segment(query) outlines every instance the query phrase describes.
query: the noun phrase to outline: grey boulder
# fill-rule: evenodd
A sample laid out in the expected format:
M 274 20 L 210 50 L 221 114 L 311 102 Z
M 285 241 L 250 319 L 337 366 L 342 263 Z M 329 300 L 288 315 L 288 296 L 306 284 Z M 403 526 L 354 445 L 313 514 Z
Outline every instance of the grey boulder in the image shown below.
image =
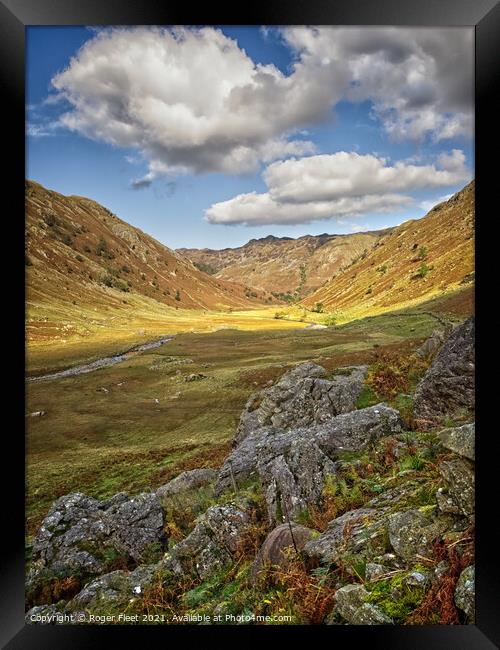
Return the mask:
M 314 536 L 315 532 L 307 527 L 291 522 L 289 523 L 281 524 L 269 533 L 261 547 L 252 566 L 251 575 L 252 579 L 255 579 L 260 571 L 266 566 L 281 566 L 285 565 L 288 559 L 287 552 L 291 551 L 296 552 L 300 552 L 308 541 Z
M 211 507 L 202 515 L 198 519 L 194 530 L 183 540 L 176 544 L 165 558 L 164 563 L 165 568 L 177 575 L 193 575 L 205 580 L 219 570 L 231 564 L 236 553 L 241 540 L 250 523 L 250 517 L 244 510 L 232 505 L 219 505 Z
M 457 607 L 463 611 L 466 615 L 469 623 L 473 623 L 475 616 L 475 566 L 471 565 L 461 572 L 455 591 L 455 603 Z
M 179 493 L 205 486 L 216 481 L 217 473 L 215 470 L 207 468 L 201 468 L 183 472 L 179 475 L 167 483 L 156 490 L 156 494 L 159 498 L 170 497 Z
M 473 461 L 475 460 L 475 423 L 473 422 L 462 426 L 443 430 L 439 434 L 442 446 L 447 449 L 463 457 Z
M 414 415 L 416 419 L 429 423 L 439 422 L 445 416 L 456 417 L 474 413 L 475 403 L 475 320 L 473 315 L 453 331 L 440 350 L 416 389 L 414 401 Z
M 258 392 L 250 397 L 241 416 L 235 438 L 235 444 L 241 443 L 247 436 L 260 428 L 268 426 L 285 429 L 307 426 L 324 422 L 334 416 L 351 411 L 355 408 L 356 401 L 361 391 L 367 367 L 362 366 L 340 369 L 328 380 L 326 371 L 323 367 L 311 362 L 305 362 L 284 374 L 277 383 Z
M 365 602 L 369 596 L 369 592 L 361 584 L 349 584 L 336 591 L 335 597 L 336 605 L 334 611 L 350 624 L 357 625 L 366 625 L 393 624 L 393 620 L 388 617 L 375 605 Z
M 154 544 L 162 545 L 165 540 L 163 531 L 164 515 L 159 500 L 154 494 L 144 493 L 131 498 L 121 493 L 106 501 L 100 501 L 80 493 L 73 493 L 59 498 L 52 506 L 36 535 L 33 546 L 33 559 L 27 580 L 28 589 L 36 588 L 40 580 L 49 575 L 69 575 L 88 576 L 97 575 L 106 569 L 106 552 L 110 551 L 139 562 L 147 550 Z
M 143 593 L 144 589 L 151 585 L 155 573 L 158 565 L 145 565 L 139 567 L 130 573 L 120 570 L 106 574 L 90 582 L 68 603 L 68 607 L 75 608 L 91 609 L 101 602 L 108 603 L 111 601 L 125 601 L 128 603 L 130 599 L 139 597 Z

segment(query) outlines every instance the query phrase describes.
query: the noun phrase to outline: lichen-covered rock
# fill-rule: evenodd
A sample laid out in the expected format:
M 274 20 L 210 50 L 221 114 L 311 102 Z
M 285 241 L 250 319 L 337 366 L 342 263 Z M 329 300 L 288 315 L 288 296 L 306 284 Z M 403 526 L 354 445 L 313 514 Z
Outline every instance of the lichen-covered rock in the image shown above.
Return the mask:
M 341 369 L 330 379 L 326 379 L 327 373 L 323 367 L 311 362 L 307 362 L 299 365 L 287 373 L 275 384 L 258 392 L 250 397 L 241 416 L 235 438 L 235 445 L 239 444 L 250 434 L 263 427 L 270 426 L 281 429 L 285 429 L 307 426 L 316 423 L 321 423 L 339 414 L 348 412 L 353 410 L 361 390 L 367 367 L 363 366 Z
M 416 389 L 414 401 L 414 415 L 416 419 L 431 423 L 440 421 L 444 416 L 455 417 L 474 412 L 475 404 L 475 320 L 473 316 L 456 328 L 442 347 Z
M 143 593 L 144 589 L 151 585 L 155 573 L 158 565 L 145 565 L 139 567 L 130 573 L 120 570 L 106 574 L 88 583 L 68 604 L 68 608 L 78 608 L 91 609 L 101 602 L 108 603 L 111 601 L 125 601 L 128 603 L 131 598 L 138 597 Z
M 269 460 L 263 460 L 257 464 L 258 473 L 265 490 L 268 514 L 270 522 L 274 523 L 293 518 L 309 505 L 319 500 L 327 477 L 336 473 L 335 465 L 321 450 L 313 441 L 298 437 L 291 445 L 288 451 Z
M 286 552 L 292 549 L 300 552 L 308 541 L 315 535 L 315 531 L 293 522 L 289 522 L 278 526 L 269 533 L 261 547 L 253 564 L 251 572 L 251 576 L 254 580 L 261 569 L 267 565 L 274 565 L 283 566 L 287 560 L 287 556 Z
M 336 591 L 335 598 L 336 603 L 334 612 L 339 615 L 350 624 L 359 625 L 393 624 L 393 620 L 388 617 L 375 605 L 365 602 L 369 595 L 369 593 L 362 584 L 348 584 Z
M 160 498 L 170 497 L 176 494 L 208 485 L 216 480 L 217 474 L 216 470 L 205 468 L 201 468 L 183 472 L 166 484 L 156 490 L 156 495 Z
M 257 466 L 266 464 L 278 456 L 287 454 L 293 443 L 301 439 L 314 442 L 324 454 L 333 460 L 338 452 L 348 450 L 357 451 L 375 442 L 383 436 L 401 432 L 403 424 L 399 412 L 383 404 L 370 407 L 339 415 L 321 424 L 287 430 L 286 431 L 269 427 L 260 429 L 248 435 L 233 451 L 226 459 L 219 472 L 216 487 L 216 494 L 220 494 L 223 490 L 240 484 L 253 474 L 257 475 Z
M 159 500 L 154 494 L 144 493 L 131 498 L 122 493 L 107 501 L 100 501 L 80 493 L 73 493 L 60 498 L 54 503 L 36 535 L 33 546 L 33 559 L 27 580 L 28 591 L 36 589 L 41 580 L 49 575 L 90 577 L 102 573 L 106 568 L 106 552 L 111 550 L 120 555 L 138 561 L 142 559 L 144 553 L 154 544 L 161 544 L 165 541 L 163 532 L 164 516 Z
M 397 512 L 389 516 L 388 525 L 389 539 L 393 549 L 400 557 L 406 560 L 414 559 L 418 556 L 426 556 L 433 541 L 449 527 L 449 522 L 443 519 L 432 519 L 429 515 L 425 514 L 420 510 L 415 509 L 402 512 Z
M 51 605 L 39 605 L 32 608 L 25 614 L 25 623 L 29 625 L 37 624 L 42 625 L 53 625 L 57 623 L 57 618 L 62 615 L 55 603 Z
M 389 571 L 387 567 L 381 564 L 374 562 L 368 562 L 365 567 L 365 577 L 367 582 L 370 582 L 383 575 Z
M 475 616 L 475 566 L 471 565 L 462 571 L 455 590 L 455 603 L 457 607 L 463 611 L 466 615 L 469 623 L 473 623 Z
M 462 426 L 443 430 L 439 434 L 441 443 L 445 448 L 463 457 L 473 461 L 475 460 L 475 423 L 473 422 Z
M 384 614 L 380 608 L 373 604 L 369 603 L 364 603 L 356 610 L 352 616 L 350 623 L 354 625 L 391 625 L 395 623 L 391 618 Z
M 361 508 L 356 510 L 352 510 L 335 519 L 329 523 L 327 530 L 318 537 L 306 543 L 304 551 L 307 556 L 326 564 L 337 562 L 347 553 L 359 553 L 368 551 L 372 555 L 383 553 L 386 549 L 386 536 L 387 524 L 382 512 L 369 508 Z
M 118 552 L 132 557 L 135 561 L 139 561 L 143 558 L 143 554 L 152 544 L 164 541 L 163 527 L 164 523 L 164 514 L 158 499 L 153 493 L 142 493 L 122 503 L 110 506 L 105 512 L 105 516 L 109 523 L 112 532 L 113 546 Z
M 440 464 L 439 471 L 445 482 L 445 487 L 439 489 L 436 496 L 439 507 L 442 512 L 461 514 L 468 516 L 474 515 L 475 509 L 475 475 L 473 463 L 464 458 L 457 457 L 447 461 L 444 461 Z
M 428 585 L 431 579 L 428 572 L 417 571 L 413 571 L 403 578 L 403 585 L 410 587 L 424 587 Z
M 232 505 L 211 506 L 198 520 L 194 530 L 174 547 L 165 559 L 165 568 L 176 574 L 193 574 L 201 578 L 205 579 L 232 562 L 240 541 L 250 522 L 250 517 L 246 512 Z

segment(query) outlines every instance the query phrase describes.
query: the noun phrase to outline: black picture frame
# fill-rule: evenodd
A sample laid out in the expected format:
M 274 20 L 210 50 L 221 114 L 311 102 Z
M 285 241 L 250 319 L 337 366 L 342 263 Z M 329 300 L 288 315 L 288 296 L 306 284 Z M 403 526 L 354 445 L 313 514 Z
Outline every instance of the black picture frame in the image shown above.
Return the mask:
M 115 642 L 118 634 L 133 643 L 145 644 L 145 635 L 160 635 L 156 642 L 167 644 L 173 642 L 173 635 L 198 633 L 201 643 L 209 643 L 236 630 L 247 639 L 264 637 L 281 643 L 283 634 L 302 632 L 296 628 L 260 627 L 223 628 L 214 626 L 184 628 L 48 626 L 25 626 L 24 621 L 24 366 L 24 268 L 21 251 L 24 246 L 24 149 L 25 135 L 24 90 L 24 45 L 25 27 L 31 25 L 106 25 L 209 24 L 213 25 L 296 24 L 433 26 L 476 26 L 476 287 L 477 413 L 477 505 L 476 624 L 468 626 L 359 627 L 339 626 L 306 629 L 305 634 L 315 636 L 314 642 L 353 643 L 366 641 L 370 648 L 441 649 L 488 649 L 500 646 L 500 602 L 497 591 L 500 541 L 496 506 L 488 506 L 488 500 L 497 498 L 498 489 L 495 447 L 496 429 L 488 423 L 488 412 L 494 412 L 496 379 L 488 380 L 488 369 L 492 364 L 498 372 L 492 353 L 499 345 L 491 345 L 499 334 L 493 277 L 496 269 L 498 216 L 493 211 L 495 190 L 498 183 L 498 165 L 490 161 L 489 153 L 497 153 L 498 109 L 493 97 L 498 91 L 498 67 L 500 32 L 500 7 L 497 0 L 310 0 L 306 3 L 300 0 L 254 2 L 236 7 L 207 3 L 195 8 L 179 3 L 166 3 L 152 0 L 0 0 L 0 86 L 4 100 L 4 162 L 2 199 L 5 254 L 7 247 L 16 253 L 3 291 L 9 328 L 7 349 L 14 355 L 8 366 L 8 386 L 3 408 L 15 415 L 13 424 L 5 428 L 3 438 L 3 550 L 0 563 L 0 644 L 6 648 L 88 648 Z

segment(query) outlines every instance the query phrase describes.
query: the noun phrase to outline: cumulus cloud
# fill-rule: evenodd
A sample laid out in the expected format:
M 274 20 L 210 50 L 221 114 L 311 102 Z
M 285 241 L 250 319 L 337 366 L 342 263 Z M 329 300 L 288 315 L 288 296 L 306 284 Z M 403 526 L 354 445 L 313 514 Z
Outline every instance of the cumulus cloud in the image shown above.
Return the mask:
M 345 90 L 345 97 L 352 101 L 372 101 L 373 115 L 382 121 L 385 129 L 394 139 L 421 139 L 428 135 L 437 141 L 464 135 L 471 136 L 473 128 L 474 66 L 473 30 L 468 28 L 411 28 L 389 27 L 336 28 L 330 27 L 308 28 L 293 27 L 284 30 L 284 37 L 306 67 L 344 65 L 348 71 L 349 85 Z
M 254 192 L 239 195 L 227 201 L 213 204 L 205 213 L 205 219 L 211 223 L 230 225 L 244 225 L 248 226 L 259 225 L 279 224 L 288 225 L 309 223 L 316 220 L 324 220 L 339 216 L 352 217 L 374 212 L 391 212 L 412 202 L 410 197 L 398 194 L 370 195 L 359 197 L 344 197 L 329 201 L 317 201 L 305 203 L 286 203 L 275 201 L 268 192 L 260 194 Z
M 294 60 L 287 75 L 271 64 L 256 64 L 236 42 L 210 26 L 202 29 L 137 27 L 100 30 L 71 60 L 67 68 L 53 78 L 53 102 L 67 101 L 70 107 L 59 119 L 60 125 L 95 139 L 139 152 L 149 165 L 147 176 L 134 182 L 146 182 L 159 175 L 211 172 L 242 173 L 256 170 L 262 162 L 315 153 L 315 145 L 301 134 L 304 128 L 333 119 L 332 109 L 342 98 L 353 102 L 372 101 L 373 115 L 393 138 L 419 138 L 429 135 L 437 140 L 471 133 L 473 52 L 472 29 L 336 28 L 291 28 L 282 30 L 283 38 L 292 50 Z
M 60 117 L 61 124 L 70 129 L 117 146 L 139 149 L 150 164 L 153 174 L 188 171 L 201 172 L 213 171 L 235 173 L 256 170 L 260 161 L 268 161 L 287 155 L 302 155 L 316 150 L 312 142 L 291 137 L 297 125 L 318 120 L 328 112 L 328 102 L 321 98 L 327 92 L 315 82 L 311 85 L 303 72 L 300 83 L 283 75 L 275 66 L 255 64 L 235 42 L 214 28 L 186 29 L 135 28 L 104 30 L 84 45 L 66 69 L 53 78 L 52 83 L 58 94 L 69 102 L 72 108 Z
M 463 152 L 455 149 L 450 154 L 442 154 L 438 157 L 437 165 L 415 165 L 400 161 L 391 166 L 384 158 L 373 155 L 362 155 L 355 152 L 341 152 L 276 162 L 267 167 L 263 175 L 271 197 L 275 200 L 290 203 L 299 203 L 330 200 L 338 198 L 414 190 L 423 187 L 438 187 L 454 185 L 470 179 L 470 172 L 465 166 L 465 156 Z
M 400 161 L 390 166 L 385 159 L 374 155 L 361 155 L 355 152 L 338 152 L 334 154 L 313 156 L 274 163 L 268 166 L 263 175 L 269 191 L 259 194 L 254 192 L 240 195 L 226 201 L 215 203 L 205 213 L 205 218 L 209 223 L 251 225 L 308 223 L 315 220 L 359 216 L 371 213 L 393 212 L 413 203 L 412 197 L 406 193 L 412 190 L 431 187 L 450 186 L 470 179 L 471 173 L 465 166 L 465 156 L 459 149 L 439 155 L 435 165 L 415 165 Z

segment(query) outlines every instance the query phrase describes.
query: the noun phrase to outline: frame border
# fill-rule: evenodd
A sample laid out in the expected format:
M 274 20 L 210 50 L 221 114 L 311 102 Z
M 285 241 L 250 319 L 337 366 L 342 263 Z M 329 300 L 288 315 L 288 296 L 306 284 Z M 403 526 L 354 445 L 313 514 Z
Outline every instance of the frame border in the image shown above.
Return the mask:
M 5 149 L 9 157 L 4 169 L 4 192 L 11 208 L 4 216 L 17 215 L 17 219 L 4 219 L 4 226 L 10 228 L 5 241 L 20 250 L 24 243 L 24 226 L 25 122 L 24 76 L 25 27 L 33 25 L 118 25 L 205 24 L 211 25 L 298 24 L 432 26 L 474 26 L 476 34 L 476 161 L 476 272 L 479 276 L 475 303 L 487 305 L 496 294 L 488 291 L 494 260 L 498 258 L 494 229 L 499 227 L 493 218 L 487 223 L 489 205 L 493 206 L 494 182 L 498 183 L 497 165 L 489 163 L 487 154 L 498 128 L 498 113 L 494 99 L 498 86 L 498 39 L 500 32 L 500 6 L 497 0 L 428 0 L 418 3 L 407 0 L 326 0 L 288 0 L 286 5 L 275 0 L 238 7 L 211 4 L 196 8 L 170 4 L 167 9 L 153 0 L 5 0 L 0 0 L 0 88 L 4 89 L 6 116 L 4 135 L 12 141 Z M 73 647 L 88 648 L 100 636 L 108 642 L 118 634 L 130 643 L 132 633 L 139 642 L 144 642 L 144 634 L 161 633 L 163 641 L 197 632 L 204 643 L 229 634 L 236 628 L 216 626 L 169 628 L 166 636 L 164 627 L 28 626 L 24 623 L 24 473 L 25 459 L 24 420 L 24 391 L 24 366 L 20 361 L 24 352 L 24 268 L 21 261 L 18 274 L 19 288 L 8 276 L 7 303 L 20 309 L 9 310 L 12 361 L 9 365 L 9 387 L 14 404 L 21 396 L 18 425 L 4 437 L 5 459 L 13 458 L 14 476 L 2 473 L 5 495 L 13 495 L 8 521 L 2 537 L 4 547 L 0 569 L 0 644 L 10 649 Z M 491 365 L 488 339 L 497 340 L 500 321 L 480 309 L 475 311 L 479 334 L 476 338 L 477 362 L 476 372 L 479 430 L 484 421 L 484 431 L 478 439 L 476 498 L 478 515 L 477 557 L 476 562 L 477 601 L 476 626 L 345 626 L 314 628 L 314 635 L 339 642 L 367 641 L 372 648 L 439 649 L 487 649 L 500 647 L 499 599 L 497 590 L 499 534 L 495 515 L 486 507 L 487 499 L 498 493 L 498 484 L 495 480 L 496 460 L 491 442 L 495 433 L 487 424 L 487 408 L 495 403 L 494 382 L 487 382 L 485 372 Z M 284 632 L 295 634 L 295 625 L 284 628 L 244 626 L 244 634 L 264 636 L 282 641 Z

